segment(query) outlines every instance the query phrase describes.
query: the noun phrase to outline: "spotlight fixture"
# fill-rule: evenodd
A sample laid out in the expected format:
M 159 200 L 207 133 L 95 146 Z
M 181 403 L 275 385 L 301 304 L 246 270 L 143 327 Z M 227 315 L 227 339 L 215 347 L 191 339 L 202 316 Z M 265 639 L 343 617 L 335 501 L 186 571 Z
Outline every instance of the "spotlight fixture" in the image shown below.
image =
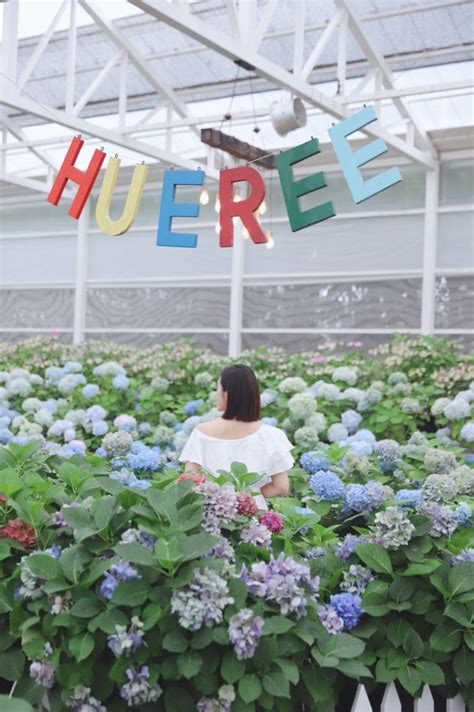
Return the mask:
M 265 247 L 270 250 L 271 249 L 274 247 L 274 243 L 272 231 L 270 228 L 267 233 L 267 242 L 265 243 Z
M 209 202 L 209 194 L 208 190 L 206 186 L 205 185 L 203 189 L 201 192 L 199 199 L 200 204 L 203 206 L 208 204 Z
M 271 104 L 270 111 L 270 116 L 272 125 L 275 130 L 280 136 L 284 136 L 289 132 L 298 128 L 305 126 L 307 122 L 307 117 L 305 108 L 301 100 L 298 98 L 291 97 L 290 99 L 284 98 Z

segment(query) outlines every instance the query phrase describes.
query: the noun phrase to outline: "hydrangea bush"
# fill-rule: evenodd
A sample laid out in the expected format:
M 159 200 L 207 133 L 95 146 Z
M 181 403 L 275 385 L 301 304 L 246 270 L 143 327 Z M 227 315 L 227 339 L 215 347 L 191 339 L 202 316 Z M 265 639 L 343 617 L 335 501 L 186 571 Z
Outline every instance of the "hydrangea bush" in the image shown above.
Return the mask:
M 348 690 L 348 679 L 363 682 L 370 695 L 391 680 L 412 697 L 420 694 L 424 683 L 448 698 L 461 692 L 468 706 L 474 706 L 474 472 L 472 459 L 474 384 L 470 361 L 447 342 L 399 340 L 370 354 L 340 354 L 334 349 L 289 357 L 276 348 L 243 355 L 261 379 L 264 417 L 284 428 L 296 446 L 290 497 L 271 500 L 270 511 L 260 512 L 250 491 L 258 477 L 237 463 L 215 480 L 207 472 L 183 476 L 176 458 L 195 424 L 216 416 L 213 390 L 224 359 L 186 344 L 166 345 L 144 351 L 102 343 L 73 347 L 50 339 L 0 348 L 0 693 L 25 702 L 24 711 L 48 705 L 52 712 L 67 710 L 271 710 L 331 710 Z

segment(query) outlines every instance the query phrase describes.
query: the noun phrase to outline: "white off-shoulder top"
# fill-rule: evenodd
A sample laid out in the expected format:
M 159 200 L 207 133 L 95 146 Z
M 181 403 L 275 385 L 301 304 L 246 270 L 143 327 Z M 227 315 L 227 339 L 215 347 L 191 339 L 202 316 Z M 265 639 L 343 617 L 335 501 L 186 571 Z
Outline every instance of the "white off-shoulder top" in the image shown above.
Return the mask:
M 222 439 L 207 435 L 194 428 L 179 458 L 180 462 L 190 462 L 195 463 L 216 476 L 219 470 L 229 471 L 232 463 L 237 462 L 245 464 L 249 472 L 259 473 L 263 477 L 252 489 L 258 490 L 266 484 L 270 483 L 273 475 L 290 470 L 295 462 L 291 454 L 293 446 L 282 429 L 270 425 L 262 424 L 258 430 L 246 437 L 235 439 Z M 267 508 L 263 497 L 257 497 L 261 508 Z

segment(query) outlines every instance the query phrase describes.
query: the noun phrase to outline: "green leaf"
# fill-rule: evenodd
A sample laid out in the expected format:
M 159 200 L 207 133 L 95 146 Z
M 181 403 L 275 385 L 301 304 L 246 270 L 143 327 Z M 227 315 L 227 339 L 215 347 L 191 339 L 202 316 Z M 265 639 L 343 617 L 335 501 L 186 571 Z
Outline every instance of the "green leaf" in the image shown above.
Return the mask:
M 88 657 L 94 648 L 94 637 L 87 631 L 69 639 L 68 645 L 71 653 L 76 660 L 80 662 Z
M 397 619 L 390 622 L 387 627 L 386 632 L 386 636 L 389 641 L 396 647 L 401 647 L 405 636 L 411 629 L 409 622 L 398 616 Z
M 108 527 L 113 515 L 118 505 L 116 497 L 110 495 L 101 497 L 97 502 L 99 502 L 94 506 L 93 513 L 95 524 L 100 531 Z
M 234 605 L 239 609 L 243 607 L 246 600 L 248 594 L 248 590 L 247 586 L 244 582 L 237 579 L 229 579 L 228 584 L 229 592 L 234 601 Z
M 245 703 L 249 703 L 258 699 L 262 691 L 262 684 L 256 674 L 246 674 L 239 680 L 238 687 L 239 695 Z
M 325 656 L 333 656 L 342 659 L 354 658 L 361 654 L 365 648 L 365 643 L 361 640 L 353 636 L 346 633 L 341 633 L 335 636 L 332 636 L 321 644 L 320 649 L 321 653 Z
M 181 547 L 181 553 L 184 561 L 189 561 L 203 556 L 211 551 L 219 541 L 219 537 L 205 533 L 200 533 L 189 536 L 182 540 Z
M 297 665 L 293 661 L 283 658 L 277 658 L 276 662 L 286 677 L 292 684 L 296 685 L 299 680 L 299 669 Z
M 410 659 L 418 658 L 422 655 L 424 647 L 422 640 L 413 628 L 410 628 L 405 634 L 403 640 L 403 649 Z
M 92 524 L 92 520 L 90 515 L 88 511 L 79 507 L 67 507 L 62 509 L 62 513 L 64 518 L 73 529 L 86 528 L 90 528 Z
M 290 698 L 289 683 L 282 672 L 276 671 L 272 671 L 266 673 L 263 679 L 263 686 L 266 692 L 275 697 L 279 697 Z
M 468 631 L 464 632 L 464 640 L 470 649 L 474 651 L 474 631 Z
M 287 632 L 295 626 L 295 622 L 283 616 L 273 616 L 265 619 L 263 631 L 262 635 L 282 634 Z
M 315 702 L 326 702 L 333 699 L 334 695 L 333 690 L 332 681 L 329 673 L 325 672 L 314 665 L 307 665 L 302 668 L 301 674 L 306 688 Z
M 156 563 L 152 553 L 148 548 L 140 544 L 134 543 L 121 543 L 113 547 L 113 551 L 119 555 L 122 558 L 131 563 L 146 566 L 152 566 Z
M 221 667 L 221 674 L 224 680 L 229 684 L 233 684 L 242 677 L 245 671 L 245 661 L 239 661 L 235 656 L 233 652 L 229 651 L 225 654 Z
M 53 579 L 62 576 L 62 570 L 58 561 L 53 557 L 48 554 L 33 554 L 28 557 L 27 562 L 29 568 L 34 576 L 40 579 L 47 580 Z
M 397 671 L 389 668 L 387 665 L 387 661 L 383 659 L 379 659 L 376 665 L 375 672 L 375 678 L 377 682 L 382 683 L 389 683 L 395 680 L 397 676 Z
M 77 544 L 64 549 L 60 558 L 59 563 L 66 577 L 73 583 L 78 583 L 81 574 L 91 559 L 91 555 L 84 546 Z
M 187 679 L 190 679 L 198 674 L 202 666 L 203 662 L 201 654 L 193 650 L 188 650 L 178 655 L 177 664 L 179 673 Z
M 358 679 L 362 677 L 373 677 L 370 669 L 357 660 L 341 660 L 338 665 L 338 671 L 348 676 L 353 678 Z
M 25 699 L 11 698 L 6 695 L 0 695 L 0 709 L 6 712 L 34 712 L 34 708 Z
M 110 635 L 116 633 L 116 626 L 120 625 L 128 627 L 129 619 L 120 609 L 109 609 L 99 614 L 94 620 L 94 632 L 97 628 Z
M 13 494 L 19 491 L 23 488 L 23 484 L 19 476 L 15 470 L 11 468 L 7 468 L 0 470 L 0 493 L 8 498 L 11 498 Z
M 442 652 L 450 652 L 456 650 L 459 646 L 461 642 L 461 633 L 457 628 L 450 624 L 443 624 L 435 629 L 431 635 L 429 642 L 430 642 L 431 647 Z
M 448 617 L 454 620 L 464 627 L 468 628 L 472 625 L 471 621 L 472 619 L 467 607 L 459 603 L 451 603 L 446 606 L 444 614 Z
M 188 642 L 184 634 L 180 630 L 176 629 L 175 630 L 168 632 L 165 636 L 163 640 L 162 647 L 166 650 L 170 652 L 177 653 L 181 653 L 185 651 L 188 646 Z
M 398 679 L 402 685 L 410 694 L 414 696 L 417 691 L 418 691 L 422 684 L 422 679 L 420 673 L 412 666 L 409 665 L 398 670 Z
M 437 664 L 433 662 L 424 660 L 419 660 L 414 664 L 421 677 L 423 683 L 434 686 L 439 685 L 445 685 L 445 676 L 441 667 Z
M 194 649 L 204 649 L 211 645 L 213 641 L 213 630 L 208 627 L 204 627 L 194 633 L 191 642 L 191 647 Z
M 183 561 L 182 554 L 178 543 L 175 538 L 168 541 L 163 538 L 156 541 L 155 546 L 155 554 L 160 564 L 166 566 L 170 564 L 176 564 Z
M 150 593 L 150 587 L 142 580 L 138 579 L 121 582 L 114 592 L 112 598 L 112 602 L 117 605 L 124 605 L 130 607 L 141 605 L 146 601 Z
M 70 610 L 70 614 L 76 617 L 83 618 L 91 618 L 97 615 L 101 612 L 102 608 L 99 602 L 95 596 L 88 596 L 80 599 L 74 604 Z
M 192 710 L 194 706 L 192 696 L 185 690 L 180 687 L 167 685 L 165 695 L 165 704 L 167 712 L 183 712 L 186 710 Z
M 451 568 L 448 579 L 449 585 L 449 591 L 452 597 L 453 597 L 466 592 L 472 592 L 474 589 L 474 563 L 470 562 L 464 562 Z
M 0 655 L 0 665 L 1 677 L 11 682 L 19 681 L 22 676 L 25 663 L 25 657 L 21 650 L 10 650 Z
M 389 594 L 392 599 L 397 602 L 401 602 L 409 599 L 414 591 L 415 590 L 415 586 L 414 582 L 406 579 L 400 578 L 396 578 L 389 587 Z
M 441 562 L 433 559 L 429 559 L 419 563 L 411 563 L 403 572 L 399 572 L 399 576 L 421 576 L 431 574 L 441 566 Z
M 456 652 L 453 666 L 457 677 L 463 684 L 468 685 L 474 680 L 473 654 L 464 646 Z
M 381 546 L 377 544 L 365 543 L 356 546 L 355 551 L 361 560 L 372 570 L 378 573 L 384 573 L 391 576 L 393 574 L 393 570 L 390 558 L 386 550 Z
M 362 605 L 364 611 L 369 615 L 375 617 L 381 617 L 387 614 L 391 610 L 391 606 L 387 602 L 387 598 L 379 593 L 367 591 L 363 596 Z

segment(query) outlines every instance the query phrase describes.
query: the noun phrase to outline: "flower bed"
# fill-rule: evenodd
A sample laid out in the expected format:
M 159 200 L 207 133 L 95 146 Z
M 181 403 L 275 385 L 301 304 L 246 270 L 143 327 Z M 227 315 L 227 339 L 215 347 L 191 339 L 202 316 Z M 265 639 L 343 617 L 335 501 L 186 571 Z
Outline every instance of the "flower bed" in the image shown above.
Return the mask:
M 474 439 L 472 365 L 449 344 L 428 339 L 415 342 L 401 340 L 370 355 L 326 353 L 285 357 L 279 350 L 245 354 L 243 359 L 255 368 L 262 383 L 264 416 L 283 427 L 296 445 L 291 497 L 272 500 L 272 512 L 259 513 L 248 491 L 256 477 L 237 464 L 218 480 L 181 475 L 175 460 L 196 422 L 214 416 L 212 389 L 224 360 L 185 344 L 146 351 L 90 345 L 77 349 L 50 340 L 0 352 L 0 536 L 0 691 L 38 706 L 46 693 L 51 710 L 197 709 L 203 711 L 332 709 L 352 681 L 361 681 L 370 693 L 391 680 L 415 697 L 426 683 L 450 698 L 460 691 L 469 706 L 474 705 L 474 552 L 472 538 L 474 479 L 470 444 Z

